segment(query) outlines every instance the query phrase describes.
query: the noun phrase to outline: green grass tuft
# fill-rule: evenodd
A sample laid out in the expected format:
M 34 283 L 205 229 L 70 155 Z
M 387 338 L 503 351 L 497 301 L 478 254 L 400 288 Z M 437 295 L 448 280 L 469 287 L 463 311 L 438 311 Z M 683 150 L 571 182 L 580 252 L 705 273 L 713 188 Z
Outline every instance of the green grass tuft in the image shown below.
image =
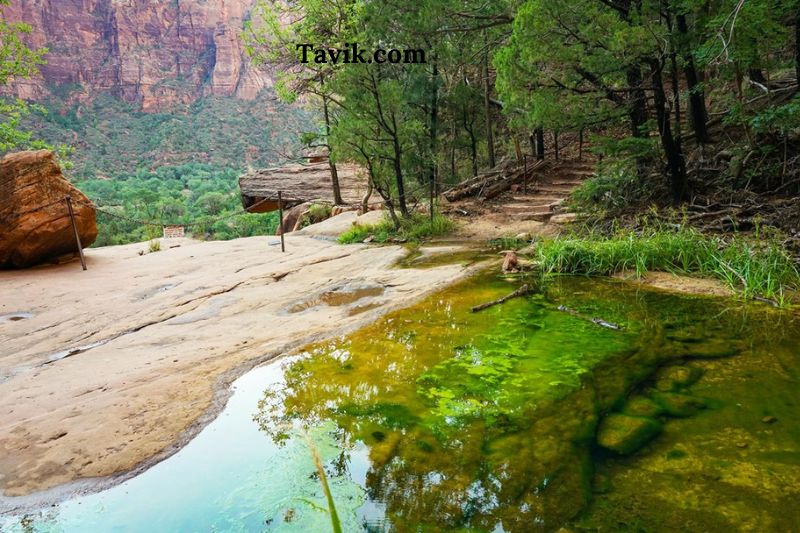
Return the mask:
M 728 239 L 703 235 L 692 228 L 681 228 L 675 231 L 651 230 L 639 234 L 629 231 L 621 231 L 610 237 L 599 236 L 559 238 L 542 241 L 536 248 L 536 255 L 544 273 L 575 273 L 591 275 L 609 275 L 624 271 L 635 271 L 639 277 L 651 269 L 682 274 L 698 274 L 719 279 L 746 298 L 759 297 L 771 299 L 784 306 L 787 302 L 787 292 L 800 288 L 800 274 L 791 257 L 775 239 L 751 241 L 738 236 Z
M 372 235 L 374 243 L 384 243 L 394 239 L 415 243 L 431 237 L 448 234 L 454 230 L 456 226 L 452 220 L 442 215 L 437 214 L 432 221 L 427 215 L 415 214 L 409 219 L 401 219 L 401 228 L 396 231 L 390 219 L 385 219 L 377 224 L 365 225 L 356 225 L 339 236 L 338 240 L 339 244 L 349 244 L 360 243 Z

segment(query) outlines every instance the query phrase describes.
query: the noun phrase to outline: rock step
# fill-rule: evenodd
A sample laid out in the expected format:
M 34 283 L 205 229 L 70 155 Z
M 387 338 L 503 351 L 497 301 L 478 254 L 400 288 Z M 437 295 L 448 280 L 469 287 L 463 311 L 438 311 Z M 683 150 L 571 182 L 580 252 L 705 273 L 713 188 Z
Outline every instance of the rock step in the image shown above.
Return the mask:
M 506 213 L 519 212 L 546 211 L 548 212 L 552 211 L 551 204 L 538 205 L 528 204 L 507 204 L 502 208 Z
M 554 214 L 553 212 L 543 212 L 539 213 L 530 213 L 526 215 L 518 218 L 519 220 L 526 221 L 530 221 L 530 220 L 542 222 L 548 222 Z
M 559 186 L 545 185 L 536 188 L 535 192 L 539 193 L 552 194 L 561 194 L 564 198 L 574 189 L 570 186 Z
M 585 181 L 581 180 L 559 180 L 557 181 L 553 181 L 548 183 L 548 185 L 565 186 L 576 187 L 581 185 Z
M 540 203 L 558 203 L 566 197 L 564 196 L 556 196 L 534 195 L 516 195 L 512 197 L 512 201 L 517 202 L 525 202 L 529 203 L 533 202 Z

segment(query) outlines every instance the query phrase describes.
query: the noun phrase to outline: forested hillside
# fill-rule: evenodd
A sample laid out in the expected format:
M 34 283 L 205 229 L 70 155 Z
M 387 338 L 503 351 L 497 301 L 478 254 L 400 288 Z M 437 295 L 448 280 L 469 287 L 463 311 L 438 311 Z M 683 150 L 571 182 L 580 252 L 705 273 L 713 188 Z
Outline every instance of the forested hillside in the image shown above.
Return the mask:
M 205 97 L 190 105 L 176 105 L 167 111 L 147 113 L 109 94 L 100 94 L 90 104 L 68 103 L 64 100 L 48 99 L 40 104 L 45 112 L 32 114 L 26 123 L 36 137 L 55 145 L 68 145 L 72 151 L 69 158 L 72 164 L 71 175 L 77 178 L 110 177 L 185 163 L 200 163 L 222 168 L 242 169 L 267 166 L 293 156 L 298 146 L 300 134 L 313 127 L 309 114 L 298 107 L 291 107 L 278 102 L 274 94 L 267 88 L 255 100 L 243 100 L 226 97 Z

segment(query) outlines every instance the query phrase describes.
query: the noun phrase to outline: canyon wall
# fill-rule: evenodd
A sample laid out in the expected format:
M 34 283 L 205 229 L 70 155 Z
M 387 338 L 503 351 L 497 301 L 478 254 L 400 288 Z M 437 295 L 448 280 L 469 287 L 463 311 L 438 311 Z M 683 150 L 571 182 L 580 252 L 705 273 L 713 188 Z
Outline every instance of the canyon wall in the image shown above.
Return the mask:
M 38 101 L 52 93 L 64 98 L 86 101 L 101 92 L 108 92 L 149 112 L 164 110 L 175 104 L 188 104 L 205 95 L 228 96 L 251 99 L 263 88 L 272 85 L 270 74 L 252 68 L 242 46 L 241 31 L 255 0 L 12 0 L 11 4 L 2 8 L 6 20 L 30 23 L 34 31 L 24 38 L 30 47 L 48 47 L 47 64 L 40 67 L 41 75 L 28 80 L 16 80 L 9 88 L 16 96 Z

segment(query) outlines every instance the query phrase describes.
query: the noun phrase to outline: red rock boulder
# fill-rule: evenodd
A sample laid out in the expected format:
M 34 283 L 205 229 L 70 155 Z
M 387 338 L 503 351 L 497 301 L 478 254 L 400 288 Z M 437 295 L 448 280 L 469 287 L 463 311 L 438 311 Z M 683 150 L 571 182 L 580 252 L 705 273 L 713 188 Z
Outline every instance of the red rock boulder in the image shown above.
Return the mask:
M 52 152 L 45 150 L 7 154 L 0 162 L 0 268 L 16 268 L 30 266 L 60 256 L 77 252 L 75 239 L 65 200 L 65 196 L 71 196 L 79 235 L 84 248 L 91 245 L 97 237 L 95 211 L 86 205 L 91 201 L 64 178 Z

